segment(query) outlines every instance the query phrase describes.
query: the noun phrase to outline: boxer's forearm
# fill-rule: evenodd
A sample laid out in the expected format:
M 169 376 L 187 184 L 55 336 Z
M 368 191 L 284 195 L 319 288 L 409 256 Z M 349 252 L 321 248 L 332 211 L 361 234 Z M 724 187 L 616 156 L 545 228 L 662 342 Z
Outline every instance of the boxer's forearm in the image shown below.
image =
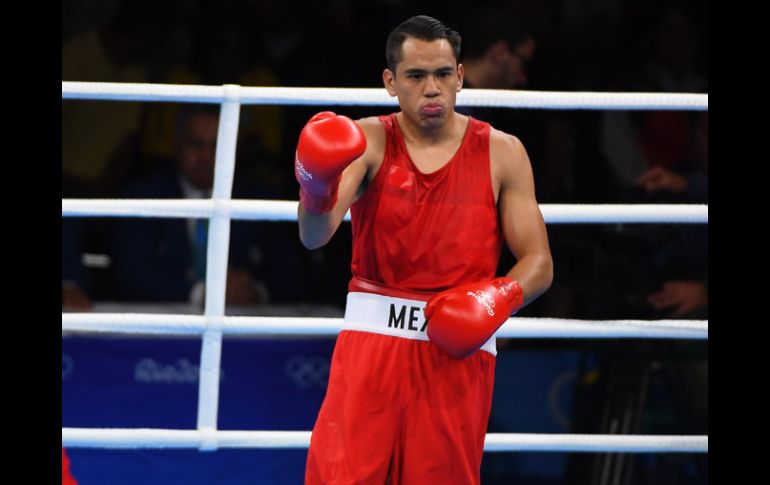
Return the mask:
M 345 116 L 339 116 L 332 112 L 326 111 L 317 114 L 310 119 L 300 134 L 295 157 L 295 176 L 301 187 L 298 217 L 299 223 L 300 239 L 307 248 L 313 249 L 326 245 L 341 221 L 340 210 L 334 211 L 339 205 L 339 188 L 344 170 L 365 152 L 367 144 L 365 135 L 357 123 Z
M 308 249 L 316 249 L 321 247 L 329 242 L 339 224 L 334 221 L 335 215 L 334 211 L 323 214 L 319 214 L 309 211 L 300 202 L 298 212 L 299 234 L 301 242 Z
M 549 253 L 543 254 L 533 254 L 527 255 L 521 258 L 506 275 L 520 284 L 524 293 L 524 306 L 530 303 L 545 292 L 551 285 L 553 278 L 553 260 Z

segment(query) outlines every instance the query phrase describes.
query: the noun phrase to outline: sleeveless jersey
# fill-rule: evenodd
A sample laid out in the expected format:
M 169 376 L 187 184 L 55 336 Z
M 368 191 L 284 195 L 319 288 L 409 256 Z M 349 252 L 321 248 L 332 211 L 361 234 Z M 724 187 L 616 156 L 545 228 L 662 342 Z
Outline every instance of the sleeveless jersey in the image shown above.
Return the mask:
M 503 236 L 491 182 L 489 145 L 490 125 L 471 117 L 459 148 L 449 162 L 433 173 L 425 174 L 418 169 L 409 155 L 395 114 L 378 117 L 386 132 L 386 146 L 382 164 L 361 198 L 351 206 L 351 216 L 353 243 L 350 291 L 360 291 L 361 285 L 369 282 L 388 287 L 421 292 L 438 292 L 462 284 L 494 277 L 500 256 Z

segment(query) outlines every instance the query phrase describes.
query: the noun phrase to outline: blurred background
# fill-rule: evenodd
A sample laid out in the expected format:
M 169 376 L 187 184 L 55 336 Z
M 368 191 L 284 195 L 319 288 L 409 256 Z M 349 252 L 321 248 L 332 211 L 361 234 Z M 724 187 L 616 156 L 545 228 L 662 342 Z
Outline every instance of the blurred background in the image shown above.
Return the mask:
M 314 2 L 303 0 L 62 0 L 62 80 L 212 85 L 335 87 L 382 87 L 385 39 L 391 29 L 410 16 L 423 13 L 438 18 L 462 34 L 467 88 L 708 93 L 708 11 L 704 2 L 631 0 L 511 0 L 507 1 L 349 0 Z M 667 340 L 501 340 L 498 345 L 497 379 L 489 432 L 636 434 L 708 434 L 707 342 Z M 591 111 L 459 108 L 521 139 L 531 158 L 539 203 L 708 203 L 708 111 Z M 594 319 L 708 319 L 707 225 L 649 224 L 548 225 L 555 266 L 555 282 L 549 292 L 520 312 L 519 316 Z M 210 198 L 219 105 L 62 100 L 62 198 Z M 62 218 L 62 311 L 201 313 L 205 289 L 206 220 L 116 218 Z M 200 339 L 62 335 L 62 425 L 69 427 L 148 427 L 192 429 L 196 423 Z M 228 315 L 342 316 L 350 273 L 351 237 L 349 224 L 343 224 L 328 246 L 309 252 L 299 242 L 296 223 L 234 221 L 231 234 L 226 297 Z M 333 338 L 267 340 L 228 337 L 223 344 L 219 429 L 310 430 L 324 395 Z M 80 483 L 301 483 L 306 450 L 120 451 L 70 449 L 71 469 Z M 485 453 L 481 476 L 484 484 L 635 484 L 708 483 L 707 455 L 575 453 Z M 293 175 L 293 150 L 301 127 L 315 113 L 328 108 L 355 118 L 389 113 L 387 107 L 243 106 L 241 110 L 233 198 L 298 200 L 298 187 Z M 498 273 L 506 272 L 516 259 L 504 248 Z

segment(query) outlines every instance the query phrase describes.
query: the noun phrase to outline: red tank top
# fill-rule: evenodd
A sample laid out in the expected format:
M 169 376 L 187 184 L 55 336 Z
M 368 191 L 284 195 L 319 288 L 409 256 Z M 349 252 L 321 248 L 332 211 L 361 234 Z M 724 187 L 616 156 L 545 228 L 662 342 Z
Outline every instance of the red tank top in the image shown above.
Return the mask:
M 500 256 L 502 236 L 491 180 L 489 146 L 490 125 L 470 117 L 463 140 L 455 155 L 440 169 L 430 174 L 421 173 L 410 158 L 395 114 L 378 117 L 386 132 L 386 146 L 382 164 L 363 196 L 351 206 L 351 216 L 353 242 L 351 291 L 361 291 L 361 285 L 368 282 L 408 291 L 429 292 L 441 291 L 462 284 L 494 277 Z

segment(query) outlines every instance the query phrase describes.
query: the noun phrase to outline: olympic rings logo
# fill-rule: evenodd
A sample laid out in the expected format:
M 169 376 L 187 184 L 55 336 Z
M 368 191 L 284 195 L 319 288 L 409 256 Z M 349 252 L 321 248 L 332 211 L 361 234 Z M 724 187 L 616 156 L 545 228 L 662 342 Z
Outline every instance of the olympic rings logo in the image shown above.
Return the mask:
M 317 388 L 326 389 L 329 376 L 330 365 L 327 359 L 315 357 L 294 356 L 287 361 L 284 367 L 285 374 L 301 389 Z

